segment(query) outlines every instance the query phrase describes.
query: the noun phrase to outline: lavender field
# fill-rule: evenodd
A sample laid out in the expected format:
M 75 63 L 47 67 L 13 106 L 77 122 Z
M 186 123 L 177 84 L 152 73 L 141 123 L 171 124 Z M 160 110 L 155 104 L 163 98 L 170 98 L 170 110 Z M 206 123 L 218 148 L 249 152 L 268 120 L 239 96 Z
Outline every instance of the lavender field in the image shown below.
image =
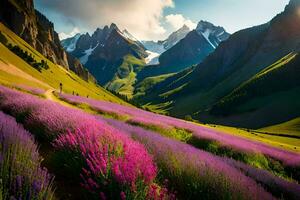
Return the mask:
M 1 113 L 1 173 L 3 178 L 7 174 L 13 175 L 1 180 L 1 193 L 17 199 L 141 199 L 158 200 L 181 199 L 299 199 L 300 190 L 299 179 L 300 155 L 295 153 L 224 133 L 188 122 L 166 116 L 151 113 L 131 107 L 69 95 L 61 95 L 61 99 L 79 107 L 78 109 L 66 107 L 34 95 L 0 86 L 0 108 L 5 114 Z M 86 112 L 86 105 L 94 112 Z M 28 198 L 28 195 L 37 195 L 33 198 Z M 36 143 L 40 145 L 38 149 Z

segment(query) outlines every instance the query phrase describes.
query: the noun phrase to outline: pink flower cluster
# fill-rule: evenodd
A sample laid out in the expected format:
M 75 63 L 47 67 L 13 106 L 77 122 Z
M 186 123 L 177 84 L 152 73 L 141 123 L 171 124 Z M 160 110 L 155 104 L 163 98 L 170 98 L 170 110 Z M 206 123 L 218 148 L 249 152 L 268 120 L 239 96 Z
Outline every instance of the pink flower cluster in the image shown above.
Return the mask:
M 93 129 L 87 128 L 80 130 L 78 129 L 74 132 L 69 132 L 65 135 L 61 135 L 54 143 L 57 149 L 71 151 L 76 151 L 80 153 L 85 160 L 88 167 L 84 169 L 82 175 L 84 187 L 89 190 L 95 192 L 100 188 L 106 187 L 114 182 L 114 181 L 123 187 L 128 188 L 133 192 L 136 192 L 136 183 L 140 181 L 146 186 L 152 183 L 155 178 L 157 173 L 157 169 L 151 157 L 142 145 L 130 139 L 104 123 L 98 122 Z

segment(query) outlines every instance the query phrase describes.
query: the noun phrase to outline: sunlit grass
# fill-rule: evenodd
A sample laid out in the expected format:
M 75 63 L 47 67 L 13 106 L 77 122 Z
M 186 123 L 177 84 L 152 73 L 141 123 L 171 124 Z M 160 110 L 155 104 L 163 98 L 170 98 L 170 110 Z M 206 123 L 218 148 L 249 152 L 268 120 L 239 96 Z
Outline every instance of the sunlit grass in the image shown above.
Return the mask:
M 216 130 L 222 131 L 224 133 L 233 135 L 243 137 L 256 141 L 262 142 L 273 146 L 291 151 L 300 152 L 300 141 L 299 139 L 270 135 L 264 134 L 257 132 L 254 130 L 248 130 L 232 127 L 217 125 L 202 125 L 204 126 L 215 129 Z

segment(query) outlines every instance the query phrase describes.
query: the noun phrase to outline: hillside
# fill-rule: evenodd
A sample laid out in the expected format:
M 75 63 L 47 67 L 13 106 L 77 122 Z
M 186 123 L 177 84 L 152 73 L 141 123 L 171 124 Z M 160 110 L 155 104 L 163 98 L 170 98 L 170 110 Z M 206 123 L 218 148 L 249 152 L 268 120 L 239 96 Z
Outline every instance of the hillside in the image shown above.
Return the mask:
M 185 81 L 181 81 L 182 85 L 175 85 L 167 89 L 171 91 L 184 87 L 168 96 L 162 99 L 157 96 L 153 96 L 153 92 L 142 99 L 149 99 L 146 102 L 142 101 L 143 104 L 159 104 L 167 102 L 172 102 L 169 110 L 169 114 L 182 118 L 191 114 L 193 118 L 201 120 L 205 122 L 213 122 L 207 116 L 207 112 L 220 100 L 228 95 L 242 84 L 258 74 L 290 53 L 298 53 L 300 44 L 300 32 L 298 27 L 300 26 L 300 19 L 298 15 L 299 1 L 291 1 L 283 13 L 276 16 L 268 23 L 258 26 L 242 30 L 232 35 L 201 63 L 194 70 Z M 292 94 L 297 94 L 296 91 L 289 90 L 282 94 L 278 93 L 275 99 L 284 98 L 289 95 L 291 97 L 285 99 L 288 101 L 295 101 Z M 236 121 L 232 118 L 232 124 L 242 126 L 246 125 L 250 126 L 254 124 L 245 124 L 245 120 Z M 268 125 L 273 121 L 271 119 L 268 123 L 265 121 L 259 122 L 253 127 Z M 272 123 L 281 123 L 283 119 L 279 118 Z M 158 89 L 155 95 L 163 94 Z M 159 85 L 169 85 L 162 82 Z M 290 109 L 297 109 L 292 105 Z M 161 87 L 163 91 L 166 88 Z M 154 100 L 161 99 L 158 101 Z
M 1 42 L 0 46 L 1 50 L 0 59 L 1 67 L 0 80 L 2 84 L 11 85 L 15 84 L 29 86 L 44 89 L 49 89 L 51 88 L 58 89 L 61 82 L 63 85 L 63 91 L 70 94 L 77 93 L 82 96 L 89 96 L 97 99 L 101 99 L 118 103 L 126 104 L 121 100 L 111 94 L 102 88 L 90 81 L 85 81 L 79 77 L 73 72 L 53 63 L 38 52 L 32 47 L 10 30 L 0 23 L 1 38 Z M 38 62 L 42 60 L 46 61 L 50 69 L 44 69 L 40 72 L 34 68 L 22 59 L 9 50 L 6 45 L 9 44 L 20 47 L 24 51 L 28 52 L 28 54 L 33 55 L 34 59 Z
M 228 95 L 220 100 L 217 104 L 212 107 L 211 114 L 219 117 L 215 120 L 228 125 L 241 125 L 245 127 L 249 127 L 258 128 L 288 121 L 297 117 L 300 115 L 300 103 L 298 100 L 300 97 L 300 70 L 299 66 L 300 62 L 299 55 L 292 53 L 279 60 L 279 61 L 268 67 L 244 83 Z
M 137 84 L 135 92 L 136 94 L 133 100 L 134 101 L 141 105 L 145 108 L 150 110 L 154 112 L 163 113 L 168 113 L 172 110 L 174 105 L 177 104 L 173 100 L 179 92 L 187 86 L 191 77 L 192 73 L 195 69 L 195 67 L 191 67 L 181 71 L 181 72 L 149 77 L 144 79 L 144 80 Z
M 279 135 L 285 135 L 283 134 L 289 135 L 296 136 L 300 137 L 300 118 L 296 118 L 296 119 L 291 120 L 287 122 L 285 122 L 281 124 L 279 124 L 272 126 L 261 129 L 258 131 L 273 133 Z

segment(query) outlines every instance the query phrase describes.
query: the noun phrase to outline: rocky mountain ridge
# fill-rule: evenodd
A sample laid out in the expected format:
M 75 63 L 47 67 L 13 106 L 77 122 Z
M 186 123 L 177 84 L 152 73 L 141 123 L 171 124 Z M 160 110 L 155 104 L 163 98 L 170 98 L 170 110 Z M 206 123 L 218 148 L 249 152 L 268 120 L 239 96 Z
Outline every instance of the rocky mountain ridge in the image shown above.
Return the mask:
M 55 32 L 53 23 L 48 20 L 45 16 L 38 11 L 34 9 L 34 4 L 33 0 L 22 0 L 18 1 L 12 0 L 2 0 L 1 2 L 2 4 L 0 8 L 0 21 L 8 27 L 14 32 L 27 42 L 38 51 L 50 60 L 55 63 L 64 67 L 64 68 L 73 70 L 78 73 L 78 75 L 87 80 L 92 79 L 92 77 L 76 59 L 70 59 L 70 57 L 61 46 L 59 38 L 57 33 Z

